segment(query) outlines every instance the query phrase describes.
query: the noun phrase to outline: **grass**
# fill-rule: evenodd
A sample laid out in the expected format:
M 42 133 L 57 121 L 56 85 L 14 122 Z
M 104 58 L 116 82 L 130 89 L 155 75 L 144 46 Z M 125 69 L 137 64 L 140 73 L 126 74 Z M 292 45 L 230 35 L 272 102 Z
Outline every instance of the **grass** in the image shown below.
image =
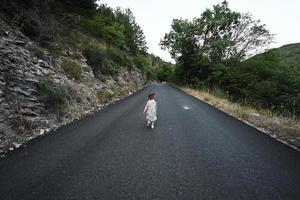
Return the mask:
M 11 118 L 10 125 L 13 127 L 19 132 L 17 133 L 26 134 L 31 131 L 35 129 L 38 126 L 34 121 L 26 119 L 26 118 L 21 115 L 20 115 L 16 117 L 12 119 Z
M 114 95 L 113 93 L 106 90 L 101 91 L 97 92 L 96 96 L 97 96 L 99 102 L 102 104 L 108 103 L 113 97 Z
M 63 58 L 62 61 L 61 66 L 64 70 L 66 72 L 70 75 L 77 80 L 81 80 L 80 79 L 82 75 L 82 70 L 80 65 L 74 61 L 70 59 L 66 58 Z
M 62 105 L 66 102 L 67 98 L 68 98 L 72 95 L 71 92 L 70 88 L 69 88 L 65 85 L 55 85 L 49 81 L 47 80 L 41 80 L 38 86 L 38 91 L 41 98 L 49 107 L 57 107 L 58 105 Z
M 215 95 L 219 91 L 201 90 L 197 90 L 185 87 L 181 87 L 182 90 L 194 96 L 233 116 L 243 121 L 247 122 L 253 126 L 278 139 L 300 150 L 300 120 L 294 116 L 288 117 L 282 116 L 275 113 L 269 110 L 246 106 L 242 105 L 242 104 L 230 102 L 226 97 Z

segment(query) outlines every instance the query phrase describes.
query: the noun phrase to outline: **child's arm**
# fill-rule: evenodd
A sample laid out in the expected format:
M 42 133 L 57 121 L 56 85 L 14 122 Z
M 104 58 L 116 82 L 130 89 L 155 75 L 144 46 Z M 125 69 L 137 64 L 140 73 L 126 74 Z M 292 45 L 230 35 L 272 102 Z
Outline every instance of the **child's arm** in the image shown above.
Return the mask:
M 148 109 L 148 101 L 144 109 L 143 113 L 146 113 Z

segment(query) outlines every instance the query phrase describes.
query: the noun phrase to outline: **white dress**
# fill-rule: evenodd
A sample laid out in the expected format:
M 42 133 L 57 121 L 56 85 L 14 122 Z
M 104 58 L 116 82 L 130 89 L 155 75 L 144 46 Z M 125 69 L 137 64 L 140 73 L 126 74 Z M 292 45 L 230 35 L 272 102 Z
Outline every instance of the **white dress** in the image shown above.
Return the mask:
M 156 101 L 152 99 L 153 100 L 149 100 L 147 103 L 146 107 L 148 108 L 146 114 L 146 119 L 153 122 L 157 120 L 156 112 L 157 108 L 157 104 Z

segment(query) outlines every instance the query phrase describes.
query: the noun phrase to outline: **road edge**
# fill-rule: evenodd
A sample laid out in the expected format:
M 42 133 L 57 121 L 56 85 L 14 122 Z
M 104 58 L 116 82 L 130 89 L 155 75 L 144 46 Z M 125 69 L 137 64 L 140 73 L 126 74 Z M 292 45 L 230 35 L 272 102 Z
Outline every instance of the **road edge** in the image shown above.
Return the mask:
M 27 147 L 28 144 L 34 141 L 52 134 L 62 129 L 72 125 L 73 124 L 79 121 L 87 118 L 97 113 L 102 111 L 108 107 L 117 103 L 129 97 L 134 95 L 151 85 L 151 83 L 149 83 L 145 85 L 137 89 L 137 90 L 130 94 L 119 98 L 115 98 L 110 101 L 111 102 L 106 103 L 103 107 L 95 109 L 91 113 L 85 114 L 83 114 L 80 118 L 76 118 L 69 122 L 61 125 L 62 126 L 56 127 L 54 128 L 44 132 L 43 134 L 37 135 L 34 137 L 32 137 L 20 144 L 14 148 L 11 148 L 4 152 L 0 153 L 0 160 L 3 158 L 5 158 L 10 154 L 17 150 Z
M 197 97 L 191 94 L 186 92 L 177 86 L 173 84 L 169 83 L 165 83 L 168 85 L 190 96 L 196 99 L 197 100 L 205 103 L 229 116 L 254 128 L 264 134 L 284 144 L 292 149 L 297 151 L 300 152 L 300 148 L 297 147 L 285 141 L 278 138 L 273 134 L 269 131 L 263 128 L 264 127 L 259 127 L 252 123 L 246 120 L 239 118 L 238 118 L 232 114 L 225 111 L 219 108 L 218 108 L 210 103 L 210 102 L 200 99 Z

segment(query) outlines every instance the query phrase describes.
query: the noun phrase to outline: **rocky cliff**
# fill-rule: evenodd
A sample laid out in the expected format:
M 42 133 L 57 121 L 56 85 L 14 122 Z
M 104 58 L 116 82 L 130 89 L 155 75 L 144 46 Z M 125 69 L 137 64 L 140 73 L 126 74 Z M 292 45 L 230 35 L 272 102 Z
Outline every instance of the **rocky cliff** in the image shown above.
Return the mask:
M 5 21 L 0 18 L 0 154 L 18 147 L 22 144 L 31 139 L 49 132 L 57 128 L 98 110 L 111 102 L 130 94 L 144 85 L 145 81 L 144 77 L 139 69 L 132 65 L 131 70 L 124 67 L 119 70 L 117 76 L 113 78 L 110 76 L 95 77 L 92 68 L 87 64 L 87 60 L 80 51 L 68 48 L 63 51 L 63 55 L 58 57 L 54 57 L 45 50 L 41 50 L 36 43 L 32 41 L 17 30 L 9 26 Z M 66 60 L 79 67 L 80 72 L 80 79 L 74 78 L 63 65 Z

